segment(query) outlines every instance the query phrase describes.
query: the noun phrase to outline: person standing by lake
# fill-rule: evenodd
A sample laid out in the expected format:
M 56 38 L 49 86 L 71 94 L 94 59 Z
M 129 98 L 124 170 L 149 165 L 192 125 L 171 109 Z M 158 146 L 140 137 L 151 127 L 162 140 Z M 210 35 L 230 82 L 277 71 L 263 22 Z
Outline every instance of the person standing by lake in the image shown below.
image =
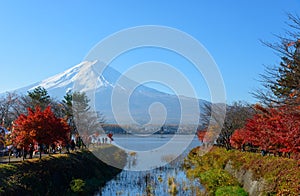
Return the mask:
M 28 152 L 29 150 L 29 158 L 32 159 L 33 157 L 34 147 L 31 143 L 29 146 Z

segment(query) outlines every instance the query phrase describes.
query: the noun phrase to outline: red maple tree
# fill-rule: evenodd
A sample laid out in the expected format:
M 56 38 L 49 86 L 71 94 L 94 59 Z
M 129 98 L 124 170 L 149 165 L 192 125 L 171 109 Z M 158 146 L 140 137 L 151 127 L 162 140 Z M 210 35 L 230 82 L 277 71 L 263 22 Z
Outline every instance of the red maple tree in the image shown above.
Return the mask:
M 14 123 L 12 134 L 13 141 L 15 145 L 20 145 L 26 148 L 30 144 L 36 143 L 41 144 L 50 145 L 57 142 L 64 143 L 69 139 L 70 129 L 68 125 L 65 120 L 61 118 L 57 118 L 52 111 L 49 105 L 43 112 L 39 106 L 37 106 L 34 111 L 28 107 L 28 115 L 21 114 L 18 118 Z
M 259 112 L 250 119 L 247 122 L 244 128 L 235 131 L 231 138 L 231 144 L 235 147 L 241 149 L 242 145 L 246 144 L 250 144 L 254 146 L 258 147 L 262 150 L 275 153 L 293 153 L 297 154 L 300 153 L 300 114 L 291 109 L 287 106 L 283 106 L 278 108 L 264 108 L 260 106 L 256 106 L 256 108 Z
M 199 141 L 203 142 L 205 136 L 207 132 L 206 130 L 197 130 L 197 136 Z

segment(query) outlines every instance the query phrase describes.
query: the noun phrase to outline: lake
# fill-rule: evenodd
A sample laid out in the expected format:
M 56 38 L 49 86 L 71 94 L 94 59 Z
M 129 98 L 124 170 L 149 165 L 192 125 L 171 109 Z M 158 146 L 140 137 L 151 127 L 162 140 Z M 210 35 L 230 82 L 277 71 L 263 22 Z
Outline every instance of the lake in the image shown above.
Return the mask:
M 161 135 L 141 136 L 119 135 L 115 135 L 113 144 L 122 148 L 128 153 L 128 157 L 127 164 L 122 172 L 104 186 L 96 195 L 147 195 L 151 194 L 156 195 L 171 195 L 177 193 L 177 195 L 196 195 L 196 191 L 203 188 L 197 180 L 189 180 L 183 170 L 182 165 L 184 158 L 191 149 L 201 144 L 195 136 L 189 137 L 182 135 L 175 139 L 174 139 L 173 135 Z M 176 154 L 182 151 L 181 155 L 176 158 Z M 175 149 L 184 147 L 186 145 L 186 149 Z M 167 146 L 170 143 L 174 144 Z

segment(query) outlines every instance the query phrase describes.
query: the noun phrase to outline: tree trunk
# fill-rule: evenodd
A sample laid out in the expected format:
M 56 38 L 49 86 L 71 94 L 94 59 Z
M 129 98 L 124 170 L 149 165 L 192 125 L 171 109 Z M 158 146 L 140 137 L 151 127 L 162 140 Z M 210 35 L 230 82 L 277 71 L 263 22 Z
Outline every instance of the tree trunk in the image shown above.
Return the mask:
M 39 156 L 40 161 L 41 159 L 42 150 L 41 145 L 39 151 L 40 151 Z
M 11 151 L 10 148 L 8 152 L 9 158 L 9 162 L 7 163 L 11 163 L 10 162 Z

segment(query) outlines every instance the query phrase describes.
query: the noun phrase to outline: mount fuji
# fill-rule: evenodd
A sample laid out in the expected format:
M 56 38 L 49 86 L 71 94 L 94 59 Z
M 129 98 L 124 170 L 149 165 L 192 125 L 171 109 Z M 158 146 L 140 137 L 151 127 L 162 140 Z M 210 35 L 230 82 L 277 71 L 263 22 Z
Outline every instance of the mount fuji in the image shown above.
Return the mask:
M 16 90 L 15 92 L 19 94 L 25 94 L 30 91 L 39 86 L 45 88 L 48 92 L 50 96 L 58 100 L 62 100 L 67 91 L 74 91 L 74 86 L 83 85 L 82 91 L 94 93 L 95 99 L 94 103 L 96 110 L 103 114 L 104 117 L 108 123 L 112 123 L 121 122 L 125 124 L 131 122 L 129 117 L 131 114 L 133 120 L 139 123 L 144 124 L 150 122 L 154 124 L 157 123 L 159 124 L 162 118 L 165 124 L 178 124 L 181 119 L 191 119 L 191 121 L 186 120 L 185 123 L 194 122 L 196 121 L 192 119 L 198 116 L 204 104 L 208 103 L 207 101 L 183 96 L 178 96 L 159 91 L 155 89 L 142 85 L 138 85 L 135 81 L 125 77 L 125 85 L 116 83 L 122 74 L 110 67 L 106 67 L 101 75 L 97 75 L 97 71 L 96 69 L 98 62 L 96 61 L 93 62 L 85 61 L 63 72 L 36 83 Z M 133 90 L 131 94 L 127 86 L 139 86 Z M 183 104 L 187 112 L 182 113 L 181 104 Z M 117 107 L 117 120 L 114 112 Z M 112 97 L 113 93 L 115 98 L 112 104 Z M 128 100 L 124 100 L 124 97 L 129 97 Z M 128 105 L 124 104 L 129 101 Z M 197 104 L 195 108 L 195 100 Z M 201 119 L 198 118 L 197 123 Z M 128 109 L 130 114 L 128 115 Z

